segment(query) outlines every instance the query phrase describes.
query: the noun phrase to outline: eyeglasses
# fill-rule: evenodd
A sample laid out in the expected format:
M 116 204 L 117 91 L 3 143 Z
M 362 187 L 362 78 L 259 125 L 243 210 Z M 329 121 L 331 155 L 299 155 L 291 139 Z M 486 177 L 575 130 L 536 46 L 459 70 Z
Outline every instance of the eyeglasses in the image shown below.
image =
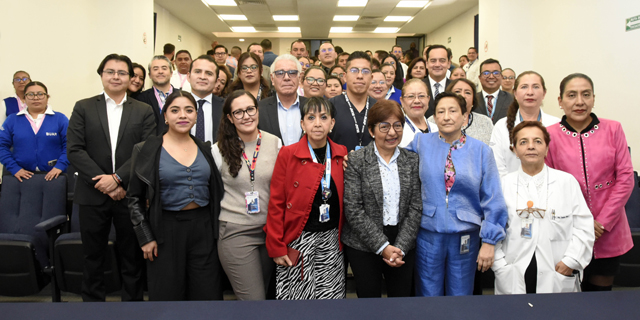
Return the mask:
M 380 85 L 386 85 L 386 81 L 382 80 L 378 81 L 373 80 L 371 83 L 371 85 L 376 85 L 378 83 Z
M 27 99 L 32 100 L 33 100 L 37 97 L 38 99 L 42 99 L 47 96 L 47 94 L 43 92 L 39 92 L 35 93 L 34 92 L 30 92 L 25 95 Z
M 310 66 L 310 64 L 306 64 L 302 62 L 300 62 L 300 65 L 303 67 L 309 68 Z
M 29 77 L 25 77 L 21 78 L 14 78 L 13 81 L 17 83 L 24 82 L 28 82 L 30 80 Z
M 503 76 L 503 80 L 513 80 L 516 78 L 513 76 Z
M 349 69 L 349 72 L 353 74 L 357 74 L 361 72 L 363 76 L 370 75 L 372 71 L 368 68 L 361 68 L 353 67 Z
M 331 75 L 336 77 L 343 78 L 345 74 L 346 73 L 332 73 Z
M 108 69 L 103 71 L 104 74 L 105 72 L 108 76 L 112 77 L 116 75 L 116 74 L 121 77 L 125 77 L 129 75 L 129 73 L 125 71 L 119 70 L 121 71 L 116 71 L 111 69 Z
M 501 72 L 496 70 L 497 71 L 490 72 L 492 71 L 485 71 L 481 73 L 484 77 L 488 77 L 492 74 L 497 77 L 501 75 Z
M 253 106 L 249 106 L 246 110 L 236 110 L 232 112 L 232 114 L 236 119 L 240 120 L 244 118 L 244 113 L 245 113 L 249 116 L 255 116 L 257 112 L 257 107 Z
M 428 99 L 429 96 L 428 95 L 420 94 L 416 96 L 416 95 L 411 94 L 409 95 L 405 95 L 404 98 L 410 101 L 414 101 L 417 97 L 418 100 L 424 100 Z
M 536 218 L 543 219 L 546 210 L 545 209 L 541 209 L 529 207 L 528 208 L 516 210 L 517 214 L 520 218 L 526 219 L 531 215 Z
M 253 65 L 247 66 L 245 65 L 241 67 L 241 70 L 246 72 L 247 71 L 250 69 L 253 71 L 257 70 L 259 67 L 258 65 L 254 64 Z
M 325 79 L 320 78 L 306 77 L 305 79 L 308 84 L 311 85 L 315 82 L 316 83 L 319 85 L 324 85 L 325 83 Z
M 286 70 L 288 71 L 282 70 L 278 70 L 273 72 L 273 73 L 276 77 L 277 78 L 283 78 L 285 74 L 288 74 L 290 78 L 294 77 L 298 75 L 298 70 L 294 70 L 296 69 L 292 70 Z
M 387 122 L 380 122 L 378 125 L 379 131 L 383 133 L 385 133 L 389 132 L 390 128 L 393 127 L 393 129 L 397 132 L 402 132 L 403 128 L 403 124 L 399 121 L 395 122 L 396 123 L 391 124 Z
M 213 54 L 215 55 L 213 56 L 221 57 L 227 54 L 228 53 L 222 52 L 217 52 Z
M 327 48 L 320 50 L 320 52 L 325 53 L 329 52 L 329 53 L 334 51 L 333 48 Z

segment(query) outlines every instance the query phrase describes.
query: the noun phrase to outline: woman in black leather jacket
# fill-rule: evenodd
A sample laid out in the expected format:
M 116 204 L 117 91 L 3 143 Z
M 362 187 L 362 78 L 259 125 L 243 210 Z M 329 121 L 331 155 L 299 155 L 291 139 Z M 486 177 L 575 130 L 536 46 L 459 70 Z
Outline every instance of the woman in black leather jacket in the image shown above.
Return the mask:
M 211 145 L 188 134 L 197 121 L 197 109 L 195 100 L 190 93 L 177 90 L 167 98 L 162 112 L 168 128 L 165 134 L 148 138 L 145 142 L 135 145 L 132 156 L 131 180 L 127 194 L 132 224 L 147 262 L 149 299 L 155 301 L 178 300 L 222 300 L 221 282 L 221 270 L 217 251 L 218 219 L 223 191 L 222 179 L 211 154 Z

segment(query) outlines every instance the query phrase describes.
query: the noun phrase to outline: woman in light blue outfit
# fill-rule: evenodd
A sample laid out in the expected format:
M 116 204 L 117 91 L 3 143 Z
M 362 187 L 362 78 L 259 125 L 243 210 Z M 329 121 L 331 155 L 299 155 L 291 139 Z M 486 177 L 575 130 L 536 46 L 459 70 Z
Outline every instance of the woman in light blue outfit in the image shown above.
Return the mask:
M 418 153 L 423 205 L 421 223 L 416 246 L 416 294 L 420 296 L 469 295 L 473 292 L 475 269 L 486 271 L 492 266 L 494 257 L 494 245 L 504 238 L 507 219 L 507 211 L 500 184 L 500 179 L 491 148 L 485 144 L 464 134 L 461 129 L 463 125 L 466 111 L 466 102 L 462 97 L 453 93 L 446 92 L 440 94 L 436 99 L 435 115 L 438 133 L 418 133 L 407 147 L 408 150 Z M 481 238 L 483 243 L 481 249 L 479 242 Z

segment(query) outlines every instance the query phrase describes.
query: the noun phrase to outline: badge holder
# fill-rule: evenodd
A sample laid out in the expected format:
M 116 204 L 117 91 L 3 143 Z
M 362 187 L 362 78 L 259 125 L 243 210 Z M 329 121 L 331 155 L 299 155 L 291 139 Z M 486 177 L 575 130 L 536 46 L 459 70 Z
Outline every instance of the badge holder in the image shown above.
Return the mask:
M 326 203 L 327 199 L 329 199 L 331 195 L 331 190 L 323 187 L 322 193 L 322 197 L 324 201 L 324 204 L 320 205 L 320 209 L 319 222 L 324 223 L 329 221 L 330 219 L 330 205 Z
M 460 247 L 460 254 L 464 254 L 469 253 L 470 249 L 470 235 L 463 235 L 465 236 L 461 236 Z
M 246 209 L 248 214 L 256 214 L 260 212 L 259 192 L 257 191 L 252 191 L 250 192 L 245 192 L 245 197 Z
M 532 216 L 527 218 L 521 218 L 521 237 L 525 239 L 531 239 L 532 237 L 532 230 L 533 220 Z

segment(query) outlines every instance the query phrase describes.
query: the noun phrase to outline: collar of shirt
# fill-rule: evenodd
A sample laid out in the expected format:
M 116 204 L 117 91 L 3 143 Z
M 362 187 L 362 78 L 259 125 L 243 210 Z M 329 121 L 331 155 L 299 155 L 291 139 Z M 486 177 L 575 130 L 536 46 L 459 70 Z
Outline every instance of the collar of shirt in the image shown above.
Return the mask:
M 44 113 L 44 115 L 55 115 L 55 113 L 48 104 L 47 107 Z M 28 112 L 27 108 L 25 108 L 17 113 L 16 115 L 27 115 L 31 117 L 31 116 Z
M 445 76 L 440 82 L 436 82 L 430 75 L 428 77 L 432 88 L 430 89 L 434 90 L 435 88 L 435 83 L 439 83 L 440 85 L 440 93 L 444 92 L 446 88 L 446 82 L 447 78 Z
M 212 104 L 212 99 L 213 93 L 210 94 L 203 98 L 201 98 L 196 95 L 192 93 L 191 93 L 196 102 L 197 105 L 198 103 L 198 101 L 204 99 L 207 103 Z
M 394 93 L 395 93 L 395 87 L 392 85 L 387 94 L 385 98 L 385 99 L 389 99 L 390 96 Z
M 546 165 L 544 165 L 543 169 L 537 174 L 533 176 L 531 176 L 523 171 L 522 167 L 521 165 L 518 169 L 518 176 L 521 183 L 526 186 L 532 181 L 534 182 L 536 186 L 540 186 L 544 184 L 547 175 L 546 173 L 548 169 Z
M 106 92 L 103 92 L 104 96 L 105 96 L 105 100 L 107 103 L 107 104 L 111 103 L 116 106 L 120 106 L 124 105 L 124 104 L 127 100 L 127 96 L 126 92 L 123 99 L 119 104 L 116 102 L 110 97 L 109 96 Z
M 386 167 L 393 165 L 396 161 L 398 157 L 400 152 L 398 147 L 396 146 L 394 153 L 391 158 L 388 164 L 386 162 L 382 157 L 379 152 L 376 144 L 374 140 L 373 142 L 374 148 L 374 152 L 377 157 L 379 164 L 381 164 L 385 166 Z
M 493 101 L 495 106 L 495 101 L 497 101 L 500 92 L 500 88 L 493 93 L 488 93 L 484 90 L 482 90 L 483 98 L 486 100 L 487 95 L 492 95 L 493 97 Z
M 158 93 L 163 93 L 167 98 L 172 92 L 173 94 L 174 88 L 171 84 L 169 91 L 165 93 L 160 90 L 155 86 L 153 86 L 154 90 Z
M 276 93 L 277 104 L 278 108 L 281 108 L 286 111 L 292 108 L 293 107 L 299 107 L 299 94 L 298 96 L 296 92 L 296 100 L 288 109 L 283 106 L 279 98 L 279 95 Z

